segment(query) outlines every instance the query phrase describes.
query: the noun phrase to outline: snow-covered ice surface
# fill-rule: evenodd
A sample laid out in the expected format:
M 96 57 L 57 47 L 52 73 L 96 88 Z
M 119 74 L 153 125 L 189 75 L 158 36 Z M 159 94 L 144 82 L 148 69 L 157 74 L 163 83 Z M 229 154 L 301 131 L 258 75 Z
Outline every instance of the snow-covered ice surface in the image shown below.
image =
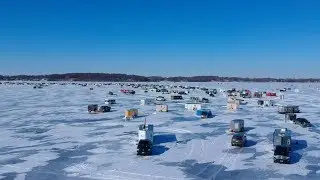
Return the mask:
M 184 103 L 175 103 L 168 101 L 169 113 L 155 113 L 155 106 L 140 106 L 140 100 L 145 97 L 155 97 L 161 94 L 149 92 L 145 94 L 141 89 L 137 89 L 137 95 L 124 95 L 119 92 L 120 86 L 109 86 L 95 87 L 91 92 L 88 87 L 51 85 L 42 89 L 32 89 L 32 86 L 0 85 L 0 178 L 7 179 L 57 180 L 70 179 L 126 179 L 130 180 L 143 179 L 167 180 L 186 179 L 320 179 L 320 125 L 319 121 L 320 113 L 320 93 L 317 89 L 319 84 L 297 84 L 265 83 L 183 83 L 188 85 L 222 89 L 237 88 L 248 88 L 253 91 L 258 90 L 276 90 L 276 88 L 292 87 L 292 91 L 285 92 L 285 99 L 274 98 L 278 104 L 289 104 L 300 105 L 302 113 L 297 116 L 306 118 L 315 126 L 310 129 L 306 129 L 285 121 L 283 115 L 278 115 L 276 107 L 261 108 L 257 106 L 256 99 L 248 99 L 249 104 L 242 106 L 237 112 L 230 112 L 226 110 L 226 99 L 222 94 L 210 99 L 208 106 L 216 117 L 202 120 L 193 113 L 184 109 Z M 275 128 L 287 128 L 293 131 L 293 141 L 292 164 L 286 165 L 273 163 L 272 141 L 272 134 Z M 154 124 L 155 131 L 153 156 L 147 157 L 136 157 L 136 145 L 138 126 L 143 123 L 146 116 L 149 124 Z M 231 136 L 226 133 L 229 127 L 229 122 L 234 119 L 244 119 L 247 132 L 248 142 L 245 148 L 231 147 L 230 142 Z M 116 98 L 117 104 L 112 106 L 112 112 L 103 114 L 87 114 L 87 105 L 92 103 L 103 104 L 108 91 L 118 92 Z M 140 117 L 131 121 L 126 122 L 123 118 L 125 108 L 139 108 Z M 192 96 L 206 97 L 204 91 L 196 90 L 191 92 Z M 300 89 L 299 93 L 293 90 Z M 168 94 L 165 98 L 170 99 Z

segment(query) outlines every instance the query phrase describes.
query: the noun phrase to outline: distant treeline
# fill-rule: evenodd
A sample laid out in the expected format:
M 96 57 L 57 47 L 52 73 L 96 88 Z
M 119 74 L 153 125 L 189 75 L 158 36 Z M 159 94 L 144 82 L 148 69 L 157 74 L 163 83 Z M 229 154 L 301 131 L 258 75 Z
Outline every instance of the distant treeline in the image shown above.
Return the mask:
M 163 81 L 182 82 L 180 81 L 187 82 L 210 82 L 214 81 L 219 82 L 320 82 L 320 79 L 308 78 L 302 79 L 282 78 L 284 79 L 270 78 L 253 78 L 231 77 L 207 76 L 180 77 L 171 77 L 149 76 L 151 77 L 134 75 L 120 74 L 96 73 L 68 73 L 66 74 L 60 74 L 38 75 L 25 75 L 3 76 L 0 75 L 0 81 L 15 81 L 19 80 L 26 81 L 37 81 L 41 80 L 54 81 L 95 81 L 118 82 L 156 82 Z

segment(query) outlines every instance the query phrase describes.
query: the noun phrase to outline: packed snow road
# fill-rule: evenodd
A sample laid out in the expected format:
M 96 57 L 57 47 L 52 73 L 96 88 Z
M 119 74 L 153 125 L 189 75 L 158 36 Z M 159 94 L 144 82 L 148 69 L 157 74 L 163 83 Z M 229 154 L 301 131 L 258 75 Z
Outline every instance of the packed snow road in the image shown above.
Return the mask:
M 320 125 L 319 121 L 320 113 L 320 93 L 317 89 L 318 84 L 249 83 L 176 83 L 186 85 L 221 89 L 240 88 L 265 91 L 269 90 L 274 91 L 278 88 L 290 87 L 294 89 L 284 93 L 285 99 L 281 100 L 277 97 L 273 98 L 277 104 L 286 104 L 299 105 L 302 112 L 297 116 L 306 118 L 315 126 L 310 128 L 303 128 L 290 122 L 285 122 L 284 115 L 277 114 L 277 107 L 259 107 L 256 99 L 246 99 L 248 104 L 233 112 L 226 109 L 226 98 L 221 92 L 215 97 L 210 97 L 200 90 L 191 91 L 189 95 L 184 95 L 184 100 L 180 102 L 171 102 L 170 95 L 164 95 L 154 92 L 145 93 L 142 89 L 135 89 L 136 95 L 126 95 L 119 92 L 121 88 L 116 85 L 96 87 L 96 86 L 81 87 L 69 84 L 64 86 L 50 85 L 41 89 L 35 89 L 27 85 L 0 85 L 0 135 L 0 179 L 51 179 L 126 179 L 130 180 L 147 179 L 163 180 L 168 179 L 176 180 L 181 179 L 320 179 Z M 273 151 L 272 136 L 275 128 L 287 128 L 292 130 L 293 149 L 291 155 L 291 164 L 274 164 L 273 159 Z M 138 126 L 143 123 L 146 118 L 148 124 L 154 124 L 154 144 L 152 156 L 142 157 L 136 155 L 136 144 L 138 133 Z M 211 101 L 206 106 L 213 112 L 214 118 L 202 119 L 196 116 L 194 112 L 185 110 L 184 104 L 190 96 L 205 97 Z M 227 133 L 230 121 L 236 119 L 243 119 L 245 123 L 245 129 L 248 140 L 244 148 L 231 147 L 231 135 Z M 111 106 L 111 112 L 98 114 L 89 114 L 86 107 L 90 104 L 103 104 L 108 95 L 109 90 L 115 93 L 116 104 Z M 160 95 L 167 99 L 166 103 L 169 108 L 169 112 L 155 112 L 155 106 L 140 106 L 140 100 L 144 98 L 154 98 Z M 139 117 L 129 121 L 124 121 L 124 111 L 129 108 L 139 108 Z

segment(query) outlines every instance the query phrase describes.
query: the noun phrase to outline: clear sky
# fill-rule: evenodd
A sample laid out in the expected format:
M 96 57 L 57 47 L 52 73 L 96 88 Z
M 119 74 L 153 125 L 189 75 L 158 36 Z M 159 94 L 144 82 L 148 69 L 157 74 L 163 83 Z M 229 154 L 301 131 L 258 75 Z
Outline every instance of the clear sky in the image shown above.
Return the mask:
M 111 73 L 115 72 L 131 74 L 173 76 L 212 75 L 254 77 L 320 77 L 320 0 L 314 0 L 99 0 L 0 0 L 0 74 L 33 74 L 79 72 L 102 72 Z

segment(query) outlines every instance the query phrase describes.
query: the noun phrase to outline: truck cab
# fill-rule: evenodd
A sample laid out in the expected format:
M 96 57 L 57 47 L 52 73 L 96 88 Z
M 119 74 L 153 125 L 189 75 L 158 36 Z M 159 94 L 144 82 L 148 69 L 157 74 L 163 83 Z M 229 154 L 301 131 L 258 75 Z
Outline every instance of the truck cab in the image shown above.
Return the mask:
M 231 140 L 231 145 L 233 146 L 244 147 L 245 143 L 246 143 L 247 139 L 244 133 L 238 133 L 234 134 Z
M 290 162 L 290 151 L 288 147 L 278 146 L 276 146 L 274 152 L 274 163 L 280 163 L 289 164 Z

